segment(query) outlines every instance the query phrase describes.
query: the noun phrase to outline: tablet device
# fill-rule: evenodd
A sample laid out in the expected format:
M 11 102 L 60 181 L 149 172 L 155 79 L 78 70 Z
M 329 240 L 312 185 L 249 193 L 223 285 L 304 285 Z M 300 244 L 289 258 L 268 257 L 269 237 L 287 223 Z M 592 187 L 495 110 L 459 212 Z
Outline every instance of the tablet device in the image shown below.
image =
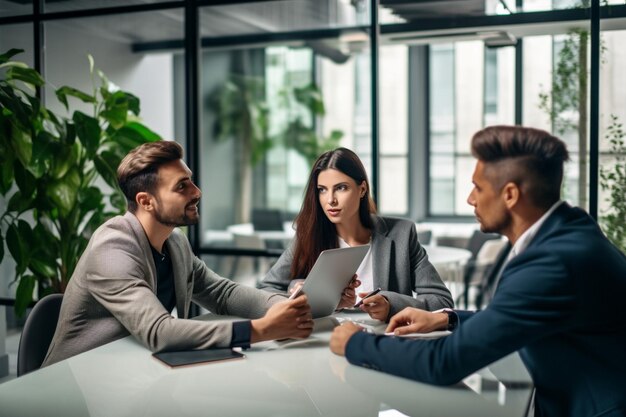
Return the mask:
M 311 307 L 313 318 L 317 318 L 331 315 L 335 310 L 340 300 L 343 290 L 349 283 L 369 250 L 369 245 L 359 246 L 326 250 L 321 252 L 313 267 L 305 280 L 301 289 L 307 296 L 308 302 Z
M 245 358 L 245 355 L 229 348 L 221 348 L 217 349 L 191 350 L 153 353 L 153 357 L 171 367 L 176 367 L 203 363 Z

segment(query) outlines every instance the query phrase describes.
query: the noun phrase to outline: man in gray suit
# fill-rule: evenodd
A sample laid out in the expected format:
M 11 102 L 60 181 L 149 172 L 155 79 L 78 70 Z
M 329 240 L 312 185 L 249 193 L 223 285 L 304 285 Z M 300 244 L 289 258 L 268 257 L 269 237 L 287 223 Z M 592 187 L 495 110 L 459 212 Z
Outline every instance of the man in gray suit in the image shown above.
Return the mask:
M 106 222 L 94 233 L 73 274 L 65 293 L 56 331 L 43 366 L 49 365 L 131 334 L 152 351 L 199 349 L 214 347 L 245 347 L 254 342 L 284 338 L 306 338 L 312 332 L 313 324 L 310 309 L 305 295 L 287 301 L 283 296 L 239 285 L 214 273 L 194 254 L 186 237 L 176 227 L 197 223 L 201 192 L 191 180 L 191 172 L 182 159 L 182 148 L 174 141 L 159 141 L 141 145 L 126 156 L 118 168 L 118 182 L 127 199 L 129 211 Z M 191 300 L 214 313 L 249 318 L 243 322 L 187 320 Z M 170 314 L 175 306 L 179 319 Z

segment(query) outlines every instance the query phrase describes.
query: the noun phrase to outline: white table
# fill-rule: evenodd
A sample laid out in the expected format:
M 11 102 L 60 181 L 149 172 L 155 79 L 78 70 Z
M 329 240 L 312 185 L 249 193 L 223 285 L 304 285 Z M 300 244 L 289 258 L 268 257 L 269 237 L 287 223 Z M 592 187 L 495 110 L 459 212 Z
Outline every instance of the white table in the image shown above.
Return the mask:
M 514 377 L 523 383 L 511 389 L 496 380 L 498 372 L 519 372 L 519 359 L 515 357 L 499 365 L 500 371 L 486 369 L 466 380 L 472 389 L 463 384 L 452 387 L 435 387 L 351 365 L 344 358 L 332 354 L 328 347 L 329 327 L 318 321 L 314 334 L 308 340 L 292 343 L 264 342 L 245 352 L 247 359 L 171 369 L 152 358 L 150 352 L 131 337 L 125 338 L 0 385 L 0 416 L 59 416 L 66 417 L 81 416 L 169 416 L 361 416 L 413 415 L 434 416 L 523 416 L 530 394 L 528 374 Z M 375 322 L 361 314 L 341 313 L 339 319 L 351 318 L 370 324 Z
M 455 301 L 460 293 L 462 293 L 464 284 L 463 279 L 464 267 L 472 255 L 470 251 L 465 249 L 451 247 L 424 245 L 430 261 L 433 265 L 441 277 L 447 283 Z

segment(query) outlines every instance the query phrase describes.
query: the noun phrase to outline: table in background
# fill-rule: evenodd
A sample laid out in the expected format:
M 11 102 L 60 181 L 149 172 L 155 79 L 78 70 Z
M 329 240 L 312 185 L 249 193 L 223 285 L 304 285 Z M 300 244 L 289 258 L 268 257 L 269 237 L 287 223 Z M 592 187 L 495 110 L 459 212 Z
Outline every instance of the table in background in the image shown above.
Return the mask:
M 454 301 L 463 291 L 464 282 L 463 277 L 465 265 L 472 255 L 470 251 L 465 249 L 451 247 L 424 245 L 430 261 L 433 265 L 441 277 L 446 283 L 452 294 Z
M 65 417 L 84 416 L 194 416 L 214 415 L 225 416 L 378 416 L 389 410 L 401 413 L 396 415 L 453 416 L 524 416 L 531 390 L 528 375 L 521 366 L 519 357 L 513 357 L 495 367 L 484 370 L 466 379 L 467 383 L 449 387 L 436 387 L 351 365 L 342 357 L 334 355 L 329 349 L 330 318 L 316 322 L 316 332 L 308 339 L 301 341 L 259 343 L 246 352 L 246 359 L 171 369 L 151 357 L 151 353 L 130 336 L 0 385 L 0 416 L 60 416 Z M 348 318 L 366 324 L 374 322 L 364 314 L 342 313 L 335 316 L 340 320 Z M 498 375 L 503 375 L 515 384 L 508 385 L 497 380 Z

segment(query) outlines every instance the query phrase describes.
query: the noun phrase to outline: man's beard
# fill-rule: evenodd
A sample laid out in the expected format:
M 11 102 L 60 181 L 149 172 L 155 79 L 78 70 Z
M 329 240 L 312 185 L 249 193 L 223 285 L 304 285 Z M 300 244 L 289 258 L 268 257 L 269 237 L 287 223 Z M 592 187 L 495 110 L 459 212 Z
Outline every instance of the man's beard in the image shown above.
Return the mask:
M 194 225 L 198 223 L 200 217 L 191 218 L 186 214 L 189 207 L 198 204 L 199 198 L 189 203 L 185 208 L 184 214 L 176 217 L 163 215 L 160 210 L 155 210 L 154 214 L 157 221 L 162 224 L 169 227 L 178 227 L 183 226 Z
M 512 221 L 512 219 L 509 213 L 503 213 L 502 217 L 491 223 L 487 225 L 487 224 L 480 222 L 480 228 L 481 232 L 486 233 L 492 233 L 503 234 L 504 231 L 509 228 Z

